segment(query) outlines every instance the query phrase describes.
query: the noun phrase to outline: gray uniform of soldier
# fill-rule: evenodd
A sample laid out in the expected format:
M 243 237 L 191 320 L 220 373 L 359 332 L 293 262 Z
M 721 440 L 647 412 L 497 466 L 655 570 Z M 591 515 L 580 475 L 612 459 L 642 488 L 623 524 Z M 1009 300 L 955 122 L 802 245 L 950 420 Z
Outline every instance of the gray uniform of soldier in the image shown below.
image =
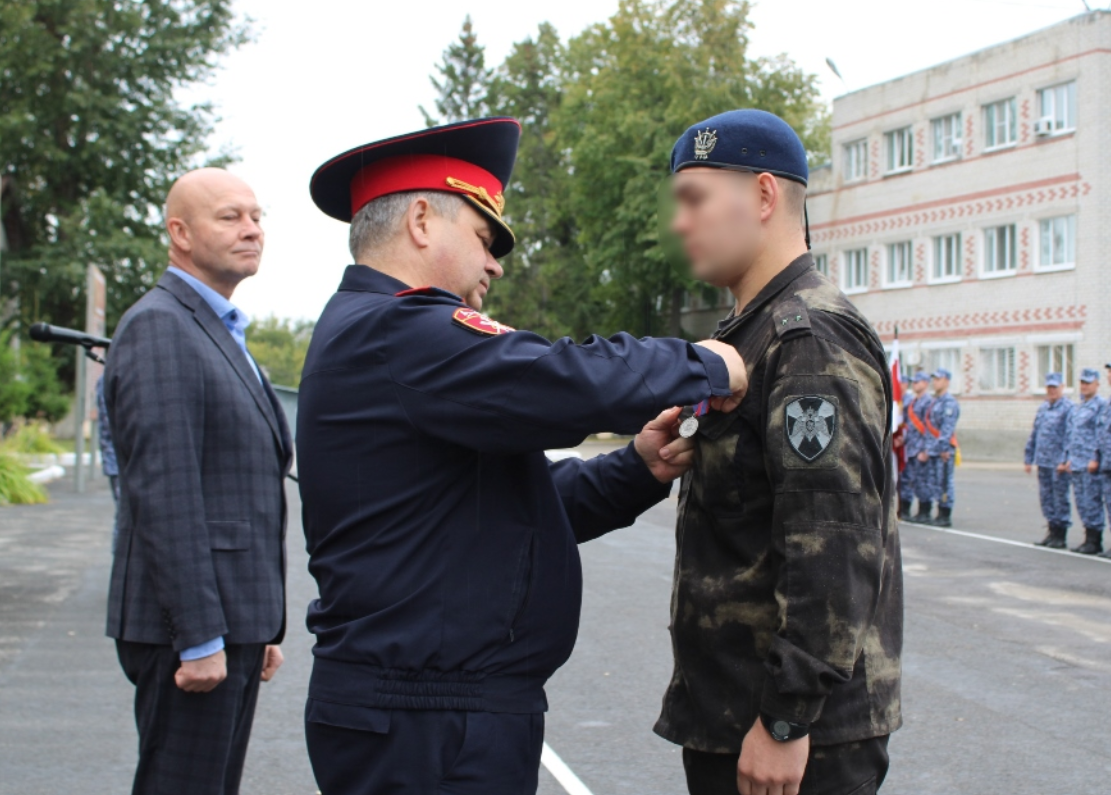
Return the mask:
M 1097 458 L 1099 462 L 1099 479 L 1105 510 L 1111 517 L 1111 401 L 1108 401 L 1104 408 L 1103 414 L 1099 423 L 1099 430 L 1097 436 Z M 1111 362 L 1105 365 L 1108 381 L 1111 384 Z M 1111 547 L 1103 552 L 1099 553 L 1100 557 L 1111 558 Z
M 1024 454 L 1024 462 L 1027 472 L 1037 467 L 1040 506 L 1048 527 L 1047 535 L 1036 545 L 1059 549 L 1065 547 L 1067 531 L 1071 524 L 1071 508 L 1068 497 L 1069 483 L 1068 474 L 1056 470 L 1063 460 L 1069 416 L 1073 408 L 1072 402 L 1062 394 L 1063 378 L 1061 373 L 1049 373 L 1045 382 L 1047 398 L 1038 408 Z
M 1097 457 L 1098 438 L 1106 402 L 1098 395 L 1099 375 L 1095 369 L 1086 368 L 1081 371 L 1080 382 L 1081 398 L 1070 414 L 1063 463 L 1071 484 L 1078 513 L 1085 529 L 1085 540 L 1073 550 L 1083 554 L 1097 554 L 1102 552 L 1102 537 L 1104 526 L 1104 508 L 1101 477 L 1098 472 L 1099 464 Z

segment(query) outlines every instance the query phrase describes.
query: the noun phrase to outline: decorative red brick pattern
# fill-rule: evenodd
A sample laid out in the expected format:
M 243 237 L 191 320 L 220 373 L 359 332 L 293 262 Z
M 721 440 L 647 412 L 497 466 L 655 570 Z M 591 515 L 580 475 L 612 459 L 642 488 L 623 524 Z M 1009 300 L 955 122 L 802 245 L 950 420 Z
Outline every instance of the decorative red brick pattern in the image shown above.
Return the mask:
M 917 168 L 924 168 L 926 161 L 926 127 L 923 125 L 918 125 L 914 135 L 915 143 L 915 164 Z
M 965 118 L 965 130 L 964 134 L 965 154 L 966 157 L 971 157 L 974 152 L 974 127 L 973 114 L 967 114 Z
M 964 235 L 964 270 L 966 279 L 976 279 L 975 254 L 975 244 L 976 232 L 971 232 Z
M 1030 382 L 1029 363 L 1030 357 L 1028 351 L 1022 350 L 1018 354 L 1017 369 L 1018 367 L 1018 380 L 1017 378 L 1018 391 L 1021 393 L 1029 391 L 1030 387 Z
M 963 362 L 962 367 L 963 380 L 964 384 L 963 390 L 966 394 L 973 391 L 974 382 L 975 360 L 972 352 L 967 352 L 962 358 Z
M 818 243 L 848 239 L 900 229 L 911 229 L 924 225 L 976 216 L 1086 196 L 1091 190 L 1091 185 L 1078 179 L 1070 184 L 1058 184 L 1015 191 L 1004 189 L 981 198 L 932 203 L 918 210 L 898 208 L 872 214 L 865 220 L 846 219 L 811 226 L 813 242 Z M 1062 181 L 1055 177 L 1054 182 Z
M 870 253 L 869 278 L 869 289 L 876 290 L 880 289 L 881 264 L 879 247 L 872 249 Z
M 1029 142 L 1031 131 L 1030 117 L 1031 115 L 1031 103 L 1028 97 L 1021 102 L 1019 115 L 1020 119 L 1020 143 L 1025 144 Z
M 880 175 L 880 152 L 883 142 L 882 136 L 878 138 L 870 138 L 868 141 L 868 151 L 870 167 L 870 178 L 873 180 L 878 179 Z
M 922 284 L 926 283 L 926 254 L 927 248 L 925 243 L 919 243 L 915 248 L 915 271 L 914 280 L 916 284 Z
M 975 312 L 947 315 L 905 317 L 897 321 L 892 320 L 879 321 L 874 325 L 878 334 L 892 336 L 897 322 L 901 337 L 904 333 L 954 331 L 985 333 L 988 329 L 999 330 L 1015 329 L 1034 330 L 1040 325 L 1070 323 L 1081 325 L 1087 316 L 1086 305 L 1069 305 L 1065 306 Z
M 1028 272 L 1031 270 L 1030 259 L 1030 228 L 1028 224 L 1023 224 L 1019 233 L 1019 272 Z

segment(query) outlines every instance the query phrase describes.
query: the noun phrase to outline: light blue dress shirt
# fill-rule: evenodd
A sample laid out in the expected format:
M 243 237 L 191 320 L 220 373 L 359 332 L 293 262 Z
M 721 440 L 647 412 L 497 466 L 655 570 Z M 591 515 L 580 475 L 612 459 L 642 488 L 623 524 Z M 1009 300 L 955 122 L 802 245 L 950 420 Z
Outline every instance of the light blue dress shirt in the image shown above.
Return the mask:
M 250 322 L 248 317 L 225 297 L 192 275 L 171 265 L 168 270 L 184 281 L 201 296 L 221 320 L 238 346 L 243 352 L 260 382 L 261 376 L 256 363 L 247 351 L 245 336 L 245 331 Z M 210 656 L 223 649 L 225 644 L 223 637 L 217 637 L 205 643 L 181 651 L 179 656 L 182 661 L 190 661 Z

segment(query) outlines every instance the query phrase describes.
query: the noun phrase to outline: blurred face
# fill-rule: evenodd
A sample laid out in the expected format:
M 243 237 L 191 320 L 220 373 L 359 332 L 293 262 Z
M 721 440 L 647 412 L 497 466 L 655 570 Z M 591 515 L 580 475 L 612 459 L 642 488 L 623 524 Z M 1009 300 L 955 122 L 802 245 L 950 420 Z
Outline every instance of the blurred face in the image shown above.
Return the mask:
M 480 310 L 492 281 L 501 277 L 505 271 L 489 252 L 496 237 L 490 222 L 469 204 L 464 203 L 454 219 L 434 215 L 429 220 L 428 234 L 430 245 L 428 255 L 436 275 L 436 285 L 459 295 L 472 308 Z
M 1047 399 L 1051 402 L 1056 402 L 1062 395 L 1062 387 L 1058 386 L 1046 386 L 1046 393 Z
M 756 175 L 711 168 L 687 168 L 673 176 L 672 193 L 677 206 L 670 229 L 681 238 L 695 278 L 721 288 L 733 284 L 755 257 L 763 232 L 761 221 L 761 198 Z
M 923 394 L 926 390 L 928 386 L 928 382 L 924 380 L 917 380 L 912 383 L 912 388 L 915 394 L 919 396 Z
M 1081 381 L 1079 387 L 1079 391 L 1084 398 L 1089 398 L 1095 396 L 1098 392 L 1099 384 L 1098 380 L 1096 381 L 1087 382 Z
M 935 392 L 940 394 L 948 390 L 951 381 L 947 378 L 939 377 L 933 377 L 931 382 Z

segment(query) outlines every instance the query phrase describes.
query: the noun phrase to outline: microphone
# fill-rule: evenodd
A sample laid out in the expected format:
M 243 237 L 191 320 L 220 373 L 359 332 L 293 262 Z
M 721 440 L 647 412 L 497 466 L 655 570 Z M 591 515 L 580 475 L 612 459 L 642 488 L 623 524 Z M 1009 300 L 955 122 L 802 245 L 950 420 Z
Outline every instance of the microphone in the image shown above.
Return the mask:
M 97 336 L 75 330 L 39 322 L 32 325 L 29 330 L 29 335 L 33 341 L 49 343 L 53 342 L 77 345 L 87 348 L 109 348 L 112 339 Z

